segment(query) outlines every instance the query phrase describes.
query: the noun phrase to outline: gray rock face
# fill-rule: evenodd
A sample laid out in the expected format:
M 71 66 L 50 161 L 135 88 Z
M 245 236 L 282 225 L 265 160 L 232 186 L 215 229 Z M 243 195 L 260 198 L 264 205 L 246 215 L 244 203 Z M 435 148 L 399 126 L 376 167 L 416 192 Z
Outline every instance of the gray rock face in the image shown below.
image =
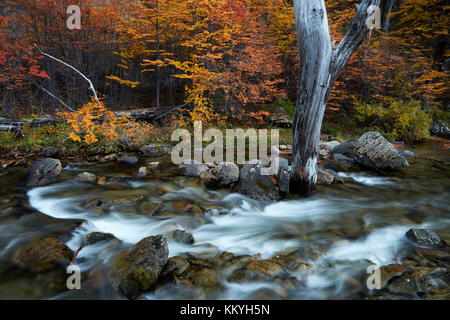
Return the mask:
M 432 124 L 430 128 L 430 133 L 434 136 L 440 137 L 443 138 L 450 139 L 450 129 L 447 125 L 446 123 L 441 120 L 436 123 Z
M 356 164 L 362 167 L 377 170 L 394 170 L 403 167 L 408 167 L 409 165 L 405 157 L 390 143 L 378 132 L 366 132 L 359 140 L 355 152 L 354 159 Z
M 241 185 L 239 192 L 242 194 L 246 195 L 255 200 L 258 200 L 266 203 L 268 202 L 275 201 L 280 199 L 280 195 L 277 187 L 274 181 L 269 176 L 260 174 L 262 166 L 259 162 L 258 164 L 247 164 L 243 166 L 240 172 Z
M 406 237 L 413 242 L 419 245 L 424 246 L 438 246 L 441 244 L 441 240 L 437 234 L 434 231 L 426 229 L 411 229 L 406 233 Z
M 33 187 L 42 186 L 57 182 L 62 169 L 62 166 L 60 161 L 56 159 L 48 158 L 41 158 L 32 163 L 30 167 L 27 170 L 26 185 L 29 187 Z
M 78 174 L 74 179 L 77 181 L 81 182 L 94 183 L 97 181 L 97 177 L 93 174 L 88 172 L 85 172 Z
M 239 168 L 236 164 L 227 162 L 223 162 L 218 165 L 216 177 L 217 179 L 217 183 L 218 187 L 227 187 L 235 184 L 239 179 L 239 175 L 240 173 Z
M 119 283 L 120 290 L 129 298 L 137 298 L 141 293 L 150 289 L 157 279 L 168 259 L 168 248 L 166 239 L 162 235 L 146 237 L 140 241 L 129 250 L 118 254 L 113 261 L 112 272 L 113 284 Z
M 352 159 L 354 157 L 357 145 L 358 145 L 358 139 L 352 139 L 343 142 L 332 149 L 332 153 L 335 154 L 341 154 L 347 157 Z
M 132 156 L 124 156 L 120 158 L 119 157 L 118 161 L 120 165 L 125 166 L 137 166 L 139 161 L 138 160 L 136 157 Z
M 45 156 L 45 157 L 50 158 L 57 156 L 58 152 L 58 149 L 54 147 L 47 147 L 43 149 L 42 152 Z
M 140 148 L 140 152 L 144 154 L 144 156 L 149 157 L 158 157 L 162 155 L 162 153 L 157 145 L 148 145 Z
M 208 170 L 208 168 L 206 165 L 199 163 L 194 160 L 184 160 L 179 166 L 179 168 L 184 168 L 184 175 L 189 176 L 195 177 L 199 177 L 203 172 Z

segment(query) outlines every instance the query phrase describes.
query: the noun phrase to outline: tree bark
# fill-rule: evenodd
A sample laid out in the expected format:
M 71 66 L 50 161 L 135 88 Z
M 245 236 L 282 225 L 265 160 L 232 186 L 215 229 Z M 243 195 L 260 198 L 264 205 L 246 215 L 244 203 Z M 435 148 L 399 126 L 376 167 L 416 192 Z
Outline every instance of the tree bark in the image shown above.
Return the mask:
M 371 14 L 369 8 L 380 5 L 380 0 L 364 0 L 356 6 L 355 16 L 346 35 L 334 51 L 331 46 L 326 9 L 324 0 L 294 0 L 295 18 L 300 59 L 299 68 L 299 85 L 293 127 L 293 159 L 290 184 L 290 192 L 304 196 L 314 190 L 317 180 L 317 165 L 321 127 L 326 104 L 334 82 L 351 57 L 366 37 L 370 30 L 367 21 Z

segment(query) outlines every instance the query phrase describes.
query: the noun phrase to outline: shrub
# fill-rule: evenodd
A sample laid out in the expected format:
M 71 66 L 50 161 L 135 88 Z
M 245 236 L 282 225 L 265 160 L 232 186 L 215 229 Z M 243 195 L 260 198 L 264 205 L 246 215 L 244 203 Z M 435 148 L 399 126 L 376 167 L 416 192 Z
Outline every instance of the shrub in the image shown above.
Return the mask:
M 405 101 L 397 100 L 385 105 L 369 104 L 363 103 L 356 107 L 356 118 L 360 125 L 373 129 L 378 130 L 391 137 L 392 139 L 408 141 L 415 141 L 424 139 L 429 137 L 429 128 L 433 119 L 421 108 L 420 102 L 415 100 Z

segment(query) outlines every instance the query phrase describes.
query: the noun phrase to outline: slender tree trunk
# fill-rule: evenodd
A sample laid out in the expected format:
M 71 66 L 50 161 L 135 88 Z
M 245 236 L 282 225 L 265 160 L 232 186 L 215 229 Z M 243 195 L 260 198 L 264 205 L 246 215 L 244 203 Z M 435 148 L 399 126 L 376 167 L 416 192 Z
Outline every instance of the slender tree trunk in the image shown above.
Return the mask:
M 365 38 L 370 30 L 368 22 L 373 18 L 374 9 L 380 5 L 381 0 L 364 0 L 356 5 L 355 16 L 346 35 L 334 51 L 331 46 L 326 9 L 324 0 L 294 0 L 295 18 L 300 59 L 299 68 L 299 84 L 293 128 L 293 160 L 289 192 L 302 195 L 308 194 L 315 189 L 318 169 L 317 165 L 321 126 L 326 104 L 334 82 L 352 55 L 357 49 Z M 391 0 L 384 0 L 389 6 L 389 12 L 392 7 Z
M 157 39 L 156 50 L 156 58 L 158 62 L 157 67 L 157 73 L 156 94 L 156 99 L 157 109 L 161 108 L 160 107 L 160 79 L 161 81 L 160 72 L 160 67 L 159 63 L 160 55 L 160 44 L 159 23 L 159 5 L 158 0 L 156 0 L 156 8 L 157 12 L 156 25 L 156 35 Z

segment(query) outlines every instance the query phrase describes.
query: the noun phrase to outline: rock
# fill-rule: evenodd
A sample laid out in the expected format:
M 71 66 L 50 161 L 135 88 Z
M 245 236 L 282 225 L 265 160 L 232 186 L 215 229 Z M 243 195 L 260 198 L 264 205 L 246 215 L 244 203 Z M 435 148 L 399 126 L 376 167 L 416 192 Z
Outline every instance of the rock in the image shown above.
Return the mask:
M 340 162 L 344 164 L 344 165 L 348 165 L 351 166 L 354 162 L 354 160 L 353 159 L 346 156 L 342 154 L 338 153 L 334 154 L 333 155 L 334 159 L 335 159 Z
M 185 231 L 181 230 L 174 230 L 165 235 L 167 236 L 166 237 L 180 243 L 185 244 L 189 244 L 189 245 L 194 243 L 194 237 L 189 233 Z
M 208 169 L 210 170 L 204 171 L 200 174 L 200 178 L 205 181 L 204 182 L 205 187 L 210 188 L 217 188 L 218 184 L 218 180 L 216 176 L 213 173 L 213 169 Z
M 119 165 L 126 166 L 137 166 L 139 161 L 138 160 L 136 157 L 132 156 L 124 156 L 118 159 Z
M 43 149 L 42 152 L 43 153 L 45 157 L 50 158 L 57 156 L 58 154 L 59 153 L 57 148 L 53 147 L 47 147 Z
M 283 272 L 283 270 L 281 266 L 276 262 L 272 260 L 256 260 L 258 261 L 253 261 L 249 263 L 246 267 L 246 269 L 252 271 L 262 273 L 269 276 L 274 276 L 279 274 Z
M 432 124 L 429 130 L 431 134 L 431 135 L 443 138 L 450 139 L 450 129 L 448 126 L 444 121 L 441 120 L 437 122 Z
M 402 150 L 401 152 L 404 157 L 407 158 L 414 158 L 415 156 L 415 155 L 412 151 L 408 150 Z
M 405 157 L 390 143 L 378 132 L 367 132 L 359 139 L 354 158 L 356 164 L 364 168 L 367 168 L 375 170 L 385 169 L 392 170 L 398 169 L 402 167 L 408 167 L 409 165 Z
M 88 172 L 84 172 L 79 174 L 74 178 L 76 181 L 82 182 L 85 182 L 94 183 L 97 181 L 97 177 L 93 174 Z
M 339 141 L 335 140 L 331 141 L 323 142 L 320 143 L 320 147 L 321 149 L 325 149 L 330 151 L 337 147 L 337 146 L 341 144 Z
M 353 139 L 342 142 L 341 144 L 340 144 L 334 147 L 331 151 L 333 155 L 340 154 L 341 154 L 349 158 L 353 159 L 353 158 L 355 154 L 356 148 L 358 144 L 358 139 Z
M 194 160 L 184 160 L 179 166 L 179 168 L 184 168 L 184 175 L 186 176 L 199 177 L 203 172 L 208 170 L 208 168 L 206 165 L 199 163 Z
M 116 161 L 118 158 L 117 154 L 113 153 L 114 154 L 105 155 L 107 156 L 103 157 L 103 160 L 107 162 L 114 161 Z
M 284 195 L 288 193 L 289 193 L 290 174 L 290 170 L 288 160 L 283 158 L 279 158 L 279 168 L 277 176 L 277 182 L 279 190 L 280 193 Z
M 406 233 L 406 237 L 411 241 L 421 246 L 437 246 L 441 245 L 441 240 L 439 237 L 434 231 L 426 229 L 411 229 Z
M 33 187 L 42 186 L 57 182 L 62 169 L 61 161 L 51 158 L 42 158 L 33 162 L 27 170 L 26 185 L 29 187 Z
M 239 168 L 236 164 L 227 162 L 223 162 L 218 165 L 217 170 L 217 174 L 215 175 L 217 179 L 217 183 L 218 187 L 226 187 L 233 186 L 239 179 L 239 177 L 240 173 Z
M 139 178 L 143 178 L 149 175 L 149 171 L 148 171 L 147 167 L 141 167 L 140 169 L 139 167 L 138 176 Z
M 319 159 L 321 160 L 328 159 L 330 155 L 330 150 L 326 149 L 320 149 L 319 152 Z
M 128 251 L 120 252 L 115 258 L 112 265 L 112 277 L 114 286 L 118 281 L 120 290 L 129 298 L 135 298 L 152 287 L 168 260 L 168 248 L 166 239 L 162 235 L 146 237 L 140 241 Z
M 85 237 L 82 242 L 83 246 L 92 245 L 99 242 L 103 241 L 107 241 L 115 239 L 118 240 L 113 234 L 100 232 L 92 232 L 85 236 Z
M 171 276 L 175 276 L 179 277 L 180 276 L 187 270 L 189 266 L 189 262 L 185 259 L 179 256 L 175 256 L 168 259 L 160 274 L 160 279 L 164 279 L 169 277 Z
M 72 250 L 60 241 L 52 237 L 47 237 L 31 243 L 19 248 L 15 253 L 12 261 L 22 267 L 26 267 L 39 272 L 42 272 L 57 268 L 64 268 L 68 266 L 73 256 Z
M 384 288 L 392 278 L 402 275 L 406 270 L 404 266 L 397 264 L 390 264 L 392 265 L 388 265 L 380 267 L 380 278 L 381 276 L 380 287 Z
M 102 176 L 104 177 L 99 178 L 97 182 L 97 184 L 101 185 L 105 185 L 106 183 L 106 177 Z
M 162 153 L 157 145 L 147 145 L 140 148 L 140 152 L 144 154 L 144 156 L 149 157 L 158 157 L 162 155 Z
M 424 293 L 424 283 L 422 279 L 422 275 L 418 272 L 406 271 L 401 274 L 400 276 L 394 277 L 389 281 L 386 287 L 388 291 L 394 294 L 412 295 L 416 296 Z
M 319 168 L 317 175 L 317 184 L 331 184 L 334 182 L 335 178 L 333 174 L 325 169 Z
M 241 183 L 239 191 L 242 194 L 246 195 L 255 200 L 258 200 L 266 203 L 268 202 L 275 201 L 280 199 L 279 191 L 273 180 L 267 175 L 262 175 L 261 173 L 262 163 L 256 164 L 245 164 L 242 168 L 240 172 L 240 177 Z

